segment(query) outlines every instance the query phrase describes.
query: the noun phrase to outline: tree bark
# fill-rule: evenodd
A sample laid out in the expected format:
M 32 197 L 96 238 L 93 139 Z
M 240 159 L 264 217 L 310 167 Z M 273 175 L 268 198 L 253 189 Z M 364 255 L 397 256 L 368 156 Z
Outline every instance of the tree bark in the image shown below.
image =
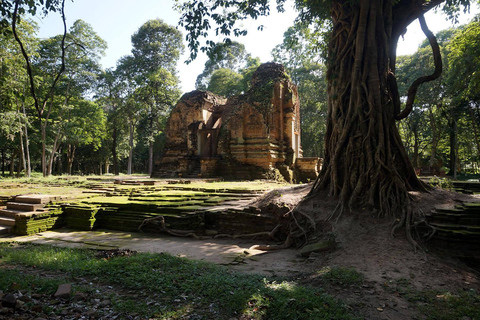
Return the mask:
M 57 151 L 60 145 L 60 141 L 62 140 L 61 130 L 60 128 L 57 132 L 52 148 L 49 161 L 48 162 L 48 167 L 47 176 L 49 176 L 52 174 L 53 164 L 54 161 L 56 156 Z
M 450 174 L 456 181 L 457 177 L 457 159 L 458 159 L 456 150 L 457 142 L 457 122 L 455 108 L 452 108 L 451 111 L 449 124 L 450 128 Z
M 17 178 L 21 177 L 20 176 L 20 172 L 24 169 L 26 170 L 26 163 L 24 146 L 23 139 L 23 133 L 21 129 L 19 132 L 20 147 L 21 163 L 21 167 L 19 164 L 19 169 L 17 173 Z
M 25 140 L 26 158 L 26 175 L 29 179 L 31 176 L 31 169 L 30 150 L 29 145 L 28 126 L 28 121 L 26 120 L 24 127 Z M 27 119 L 25 107 L 25 103 L 26 102 L 22 101 L 22 105 L 23 113 L 25 117 L 25 119 Z
M 46 131 L 46 127 L 41 119 L 40 120 L 41 124 L 41 128 L 42 142 L 41 141 L 42 147 L 42 157 L 41 159 L 42 173 L 45 178 L 48 175 L 47 172 L 46 150 L 46 135 L 47 137 Z
M 415 168 L 416 168 L 420 167 L 419 154 L 419 139 L 418 126 L 415 126 L 413 131 L 414 137 L 414 142 L 413 151 L 414 149 L 412 163 Z
M 12 151 L 10 166 L 10 177 L 14 177 L 15 167 L 15 159 L 17 155 L 17 151 L 15 150 Z
M 2 176 L 5 176 L 5 149 L 3 148 L 1 149 L 1 153 L 2 169 Z
M 151 176 L 153 172 L 153 142 L 149 142 L 149 151 L 148 168 L 148 175 Z
M 133 157 L 134 137 L 134 128 L 133 121 L 130 121 L 129 124 L 129 149 L 128 164 L 127 173 L 128 175 L 132 174 L 132 167 Z
M 435 118 L 435 116 L 432 110 L 430 108 L 429 112 L 430 124 L 432 132 L 431 150 L 431 154 L 429 163 L 431 171 L 433 169 L 436 163 L 437 150 L 439 141 L 439 132 L 437 122 Z M 442 106 L 437 106 L 440 107 Z
M 68 170 L 68 174 L 71 175 L 72 175 L 72 171 L 73 163 L 75 156 L 76 146 L 74 145 L 68 144 L 67 153 Z
M 477 159 L 480 159 L 480 144 L 479 133 L 478 124 L 477 124 L 475 112 L 473 108 L 469 108 L 472 125 L 472 127 L 474 131 L 474 135 L 475 143 L 477 151 Z
M 114 171 L 114 175 L 118 176 L 119 174 L 118 158 L 117 153 L 117 142 L 118 136 L 117 138 L 118 133 L 117 126 L 116 128 L 116 124 L 114 121 L 114 126 L 112 134 L 112 152 Z
M 322 169 L 310 192 L 309 196 L 328 194 L 338 199 L 338 207 L 329 219 L 338 219 L 343 211 L 358 211 L 364 208 L 369 208 L 377 212 L 379 217 L 392 217 L 396 221 L 393 231 L 405 225 L 408 235 L 414 218 L 410 208 L 410 198 L 408 192 L 412 190 L 427 191 L 417 177 L 403 145 L 394 120 L 399 115 L 406 114 L 405 110 L 398 115 L 395 104 L 399 98 L 396 84 L 394 80 L 395 50 L 398 37 L 391 35 L 394 29 L 393 8 L 393 1 L 360 0 L 357 2 L 335 1 L 332 9 L 333 29 L 329 45 L 328 92 L 328 104 L 327 129 L 325 139 L 325 157 Z

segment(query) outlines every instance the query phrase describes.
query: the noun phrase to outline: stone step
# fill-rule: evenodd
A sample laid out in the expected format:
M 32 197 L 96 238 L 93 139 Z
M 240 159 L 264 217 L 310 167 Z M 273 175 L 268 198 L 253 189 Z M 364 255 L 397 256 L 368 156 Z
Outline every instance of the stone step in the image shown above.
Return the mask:
M 7 209 L 13 210 L 28 211 L 35 211 L 44 207 L 45 205 L 41 203 L 33 203 L 13 202 L 7 202 Z
M 10 226 L 0 225 L 0 236 L 5 235 L 6 235 L 10 234 L 11 228 Z
M 5 226 L 10 227 L 15 225 L 15 218 L 5 217 L 0 216 L 0 226 Z
M 18 214 L 24 212 L 23 210 L 16 210 L 8 209 L 4 207 L 3 209 L 0 209 L 0 216 L 8 217 L 13 218 Z
M 51 200 L 51 196 L 47 195 L 41 195 L 32 194 L 28 195 L 20 195 L 15 197 L 15 202 L 21 203 L 40 204 L 46 204 L 50 202 Z

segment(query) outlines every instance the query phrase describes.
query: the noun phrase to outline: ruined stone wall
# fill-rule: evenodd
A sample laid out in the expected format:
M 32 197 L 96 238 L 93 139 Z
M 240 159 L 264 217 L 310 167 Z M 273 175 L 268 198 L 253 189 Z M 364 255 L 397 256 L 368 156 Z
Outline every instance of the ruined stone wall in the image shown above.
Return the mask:
M 294 165 L 297 158 L 301 157 L 300 136 L 300 105 L 296 86 L 290 81 L 282 65 L 272 63 L 268 63 L 260 66 L 252 77 L 251 89 L 245 94 L 225 99 L 208 92 L 194 91 L 183 96 L 173 110 L 166 128 L 166 147 L 159 167 L 177 173 L 188 174 L 195 166 L 194 161 L 205 176 L 221 175 L 226 178 L 247 179 L 264 178 L 281 174 L 290 182 L 294 177 Z
M 171 164 L 177 164 L 180 159 L 198 156 L 198 132 L 205 124 L 213 121 L 212 115 L 214 112 L 215 107 L 226 102 L 226 99 L 215 95 L 209 92 L 198 91 L 194 91 L 183 95 L 172 111 L 166 127 L 166 143 L 163 156 L 159 165 L 167 166 Z

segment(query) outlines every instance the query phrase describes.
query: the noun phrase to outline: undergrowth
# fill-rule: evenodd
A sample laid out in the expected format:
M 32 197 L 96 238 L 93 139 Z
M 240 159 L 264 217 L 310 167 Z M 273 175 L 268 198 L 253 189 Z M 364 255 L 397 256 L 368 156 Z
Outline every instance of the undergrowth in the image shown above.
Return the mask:
M 89 279 L 97 279 L 103 286 L 113 286 L 125 292 L 138 292 L 142 294 L 135 299 L 131 297 L 119 295 L 115 297 L 113 305 L 119 312 L 136 312 L 147 318 L 166 319 L 182 319 L 190 315 L 196 315 L 203 319 L 225 319 L 246 316 L 250 319 L 353 319 L 344 303 L 319 290 L 303 287 L 294 282 L 280 280 L 276 281 L 256 275 L 246 275 L 232 272 L 226 269 L 209 263 L 193 261 L 164 254 L 149 254 L 143 253 L 125 257 L 117 257 L 109 259 L 95 257 L 95 251 L 34 245 L 29 244 L 3 243 L 0 247 L 0 269 L 3 275 L 0 282 L 0 290 L 6 291 L 14 281 L 28 290 L 40 289 L 53 293 L 57 285 L 66 279 L 85 277 Z M 22 265 L 27 267 L 61 273 L 65 277 L 43 285 L 42 278 L 26 278 L 19 281 L 19 273 L 3 272 L 6 265 Z M 149 305 L 146 301 L 147 296 L 163 303 Z
M 428 320 L 474 319 L 480 319 L 480 293 L 473 289 L 463 291 L 455 292 L 435 290 L 415 290 L 407 279 L 402 278 L 391 281 L 384 287 L 390 292 L 403 297 Z

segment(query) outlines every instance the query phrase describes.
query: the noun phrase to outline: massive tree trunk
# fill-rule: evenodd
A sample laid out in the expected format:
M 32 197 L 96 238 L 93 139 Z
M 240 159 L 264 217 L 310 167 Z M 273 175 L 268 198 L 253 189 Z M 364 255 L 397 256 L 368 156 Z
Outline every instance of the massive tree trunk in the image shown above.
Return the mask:
M 310 196 L 328 193 L 338 199 L 338 206 L 330 218 L 337 218 L 345 211 L 357 211 L 362 208 L 369 208 L 376 211 L 380 217 L 389 216 L 397 220 L 393 231 L 404 226 L 409 229 L 414 219 L 411 208 L 408 190 L 425 190 L 425 186 L 418 179 L 401 140 L 395 121 L 406 117 L 409 113 L 418 86 L 441 73 L 441 65 L 429 79 L 418 79 L 411 85 L 406 109 L 400 112 L 400 101 L 394 75 L 397 39 L 409 23 L 418 16 L 426 35 L 428 30 L 420 10 L 414 14 L 411 8 L 396 6 L 394 18 L 394 1 L 358 0 L 360 1 L 335 1 L 332 9 L 333 27 L 329 48 L 327 132 L 325 138 L 325 158 L 321 172 L 312 189 Z M 429 33 L 429 37 L 434 53 L 436 43 Z

